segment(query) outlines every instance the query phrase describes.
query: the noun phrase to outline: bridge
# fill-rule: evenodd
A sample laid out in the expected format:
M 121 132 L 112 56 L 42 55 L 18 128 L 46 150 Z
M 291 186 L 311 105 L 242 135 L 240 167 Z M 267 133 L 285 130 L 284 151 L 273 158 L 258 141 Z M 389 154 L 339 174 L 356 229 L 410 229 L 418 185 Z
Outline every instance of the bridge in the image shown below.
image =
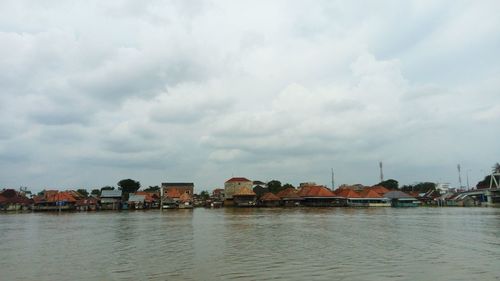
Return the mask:
M 490 184 L 489 188 L 478 189 L 462 192 L 460 196 L 468 196 L 473 197 L 479 200 L 483 204 L 487 206 L 500 206 L 500 184 L 496 177 L 500 177 L 500 172 L 496 172 L 491 174 L 490 180 Z

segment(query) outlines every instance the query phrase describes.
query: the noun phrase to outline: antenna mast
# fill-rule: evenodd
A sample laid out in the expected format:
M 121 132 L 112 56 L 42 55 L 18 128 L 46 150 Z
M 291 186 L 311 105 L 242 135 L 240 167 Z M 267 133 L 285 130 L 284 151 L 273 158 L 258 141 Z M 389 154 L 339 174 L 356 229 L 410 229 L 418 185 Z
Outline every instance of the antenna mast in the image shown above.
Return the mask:
M 383 182 L 384 180 L 383 169 L 383 165 L 382 161 L 379 162 L 380 176 L 380 182 Z
M 331 168 L 331 172 L 332 182 L 332 190 L 335 190 L 334 179 L 334 172 L 333 168 Z
M 462 184 L 461 173 L 461 167 L 459 163 L 457 166 L 458 174 L 459 184 L 459 188 L 462 188 Z

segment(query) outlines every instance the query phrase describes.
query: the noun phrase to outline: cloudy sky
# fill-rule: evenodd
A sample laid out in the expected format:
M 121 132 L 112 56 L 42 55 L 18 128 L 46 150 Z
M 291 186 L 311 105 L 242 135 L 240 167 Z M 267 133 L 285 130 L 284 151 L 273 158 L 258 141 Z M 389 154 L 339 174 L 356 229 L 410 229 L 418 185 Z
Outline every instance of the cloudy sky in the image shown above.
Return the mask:
M 294 184 L 309 181 L 331 185 L 330 169 L 334 167 L 337 183 L 375 184 L 378 180 L 378 162 L 383 161 L 385 178 L 395 178 L 402 184 L 424 181 L 449 182 L 458 186 L 457 163 L 462 165 L 464 185 L 468 171 L 471 184 L 477 182 L 500 157 L 500 5 L 497 1 L 146 1 L 28 1 L 0 1 L 0 187 L 30 186 L 34 191 L 46 188 L 88 188 L 112 185 L 124 178 L 138 179 L 143 186 L 157 185 L 163 181 L 194 181 L 198 190 L 222 186 L 224 181 L 234 175 L 265 181 L 275 179 Z

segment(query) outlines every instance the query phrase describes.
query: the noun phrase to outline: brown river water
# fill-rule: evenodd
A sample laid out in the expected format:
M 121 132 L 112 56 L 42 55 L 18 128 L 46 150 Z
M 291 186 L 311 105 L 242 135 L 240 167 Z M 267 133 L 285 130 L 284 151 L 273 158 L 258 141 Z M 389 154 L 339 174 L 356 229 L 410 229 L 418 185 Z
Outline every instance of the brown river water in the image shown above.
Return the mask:
M 500 280 L 500 208 L 416 208 L 406 209 L 384 208 L 359 209 L 343 208 L 251 209 L 200 209 L 191 210 L 165 210 L 80 213 L 42 213 L 0 214 L 0 280 L 212 280 Z

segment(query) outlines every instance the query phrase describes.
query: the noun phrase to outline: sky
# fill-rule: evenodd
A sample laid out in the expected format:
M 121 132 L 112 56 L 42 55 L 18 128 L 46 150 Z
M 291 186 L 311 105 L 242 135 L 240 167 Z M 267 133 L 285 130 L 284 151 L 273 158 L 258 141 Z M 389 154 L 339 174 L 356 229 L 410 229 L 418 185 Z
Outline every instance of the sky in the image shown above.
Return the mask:
M 360 183 L 370 186 L 379 182 L 378 162 L 383 161 L 385 178 L 395 178 L 401 185 L 424 181 L 447 182 L 458 187 L 457 163 L 461 165 L 463 186 L 468 175 L 471 187 L 485 176 L 500 156 L 500 1 L 212 1 L 190 0 L 166 1 L 7 1 L 0 1 L 0 188 L 26 186 L 35 191 L 47 188 L 70 189 L 115 186 L 120 179 L 133 178 L 145 187 L 163 182 L 194 182 L 197 191 L 220 187 L 233 175 L 264 181 L 276 179 L 284 183 L 314 182 L 331 186 L 331 168 L 335 174 L 335 185 Z

